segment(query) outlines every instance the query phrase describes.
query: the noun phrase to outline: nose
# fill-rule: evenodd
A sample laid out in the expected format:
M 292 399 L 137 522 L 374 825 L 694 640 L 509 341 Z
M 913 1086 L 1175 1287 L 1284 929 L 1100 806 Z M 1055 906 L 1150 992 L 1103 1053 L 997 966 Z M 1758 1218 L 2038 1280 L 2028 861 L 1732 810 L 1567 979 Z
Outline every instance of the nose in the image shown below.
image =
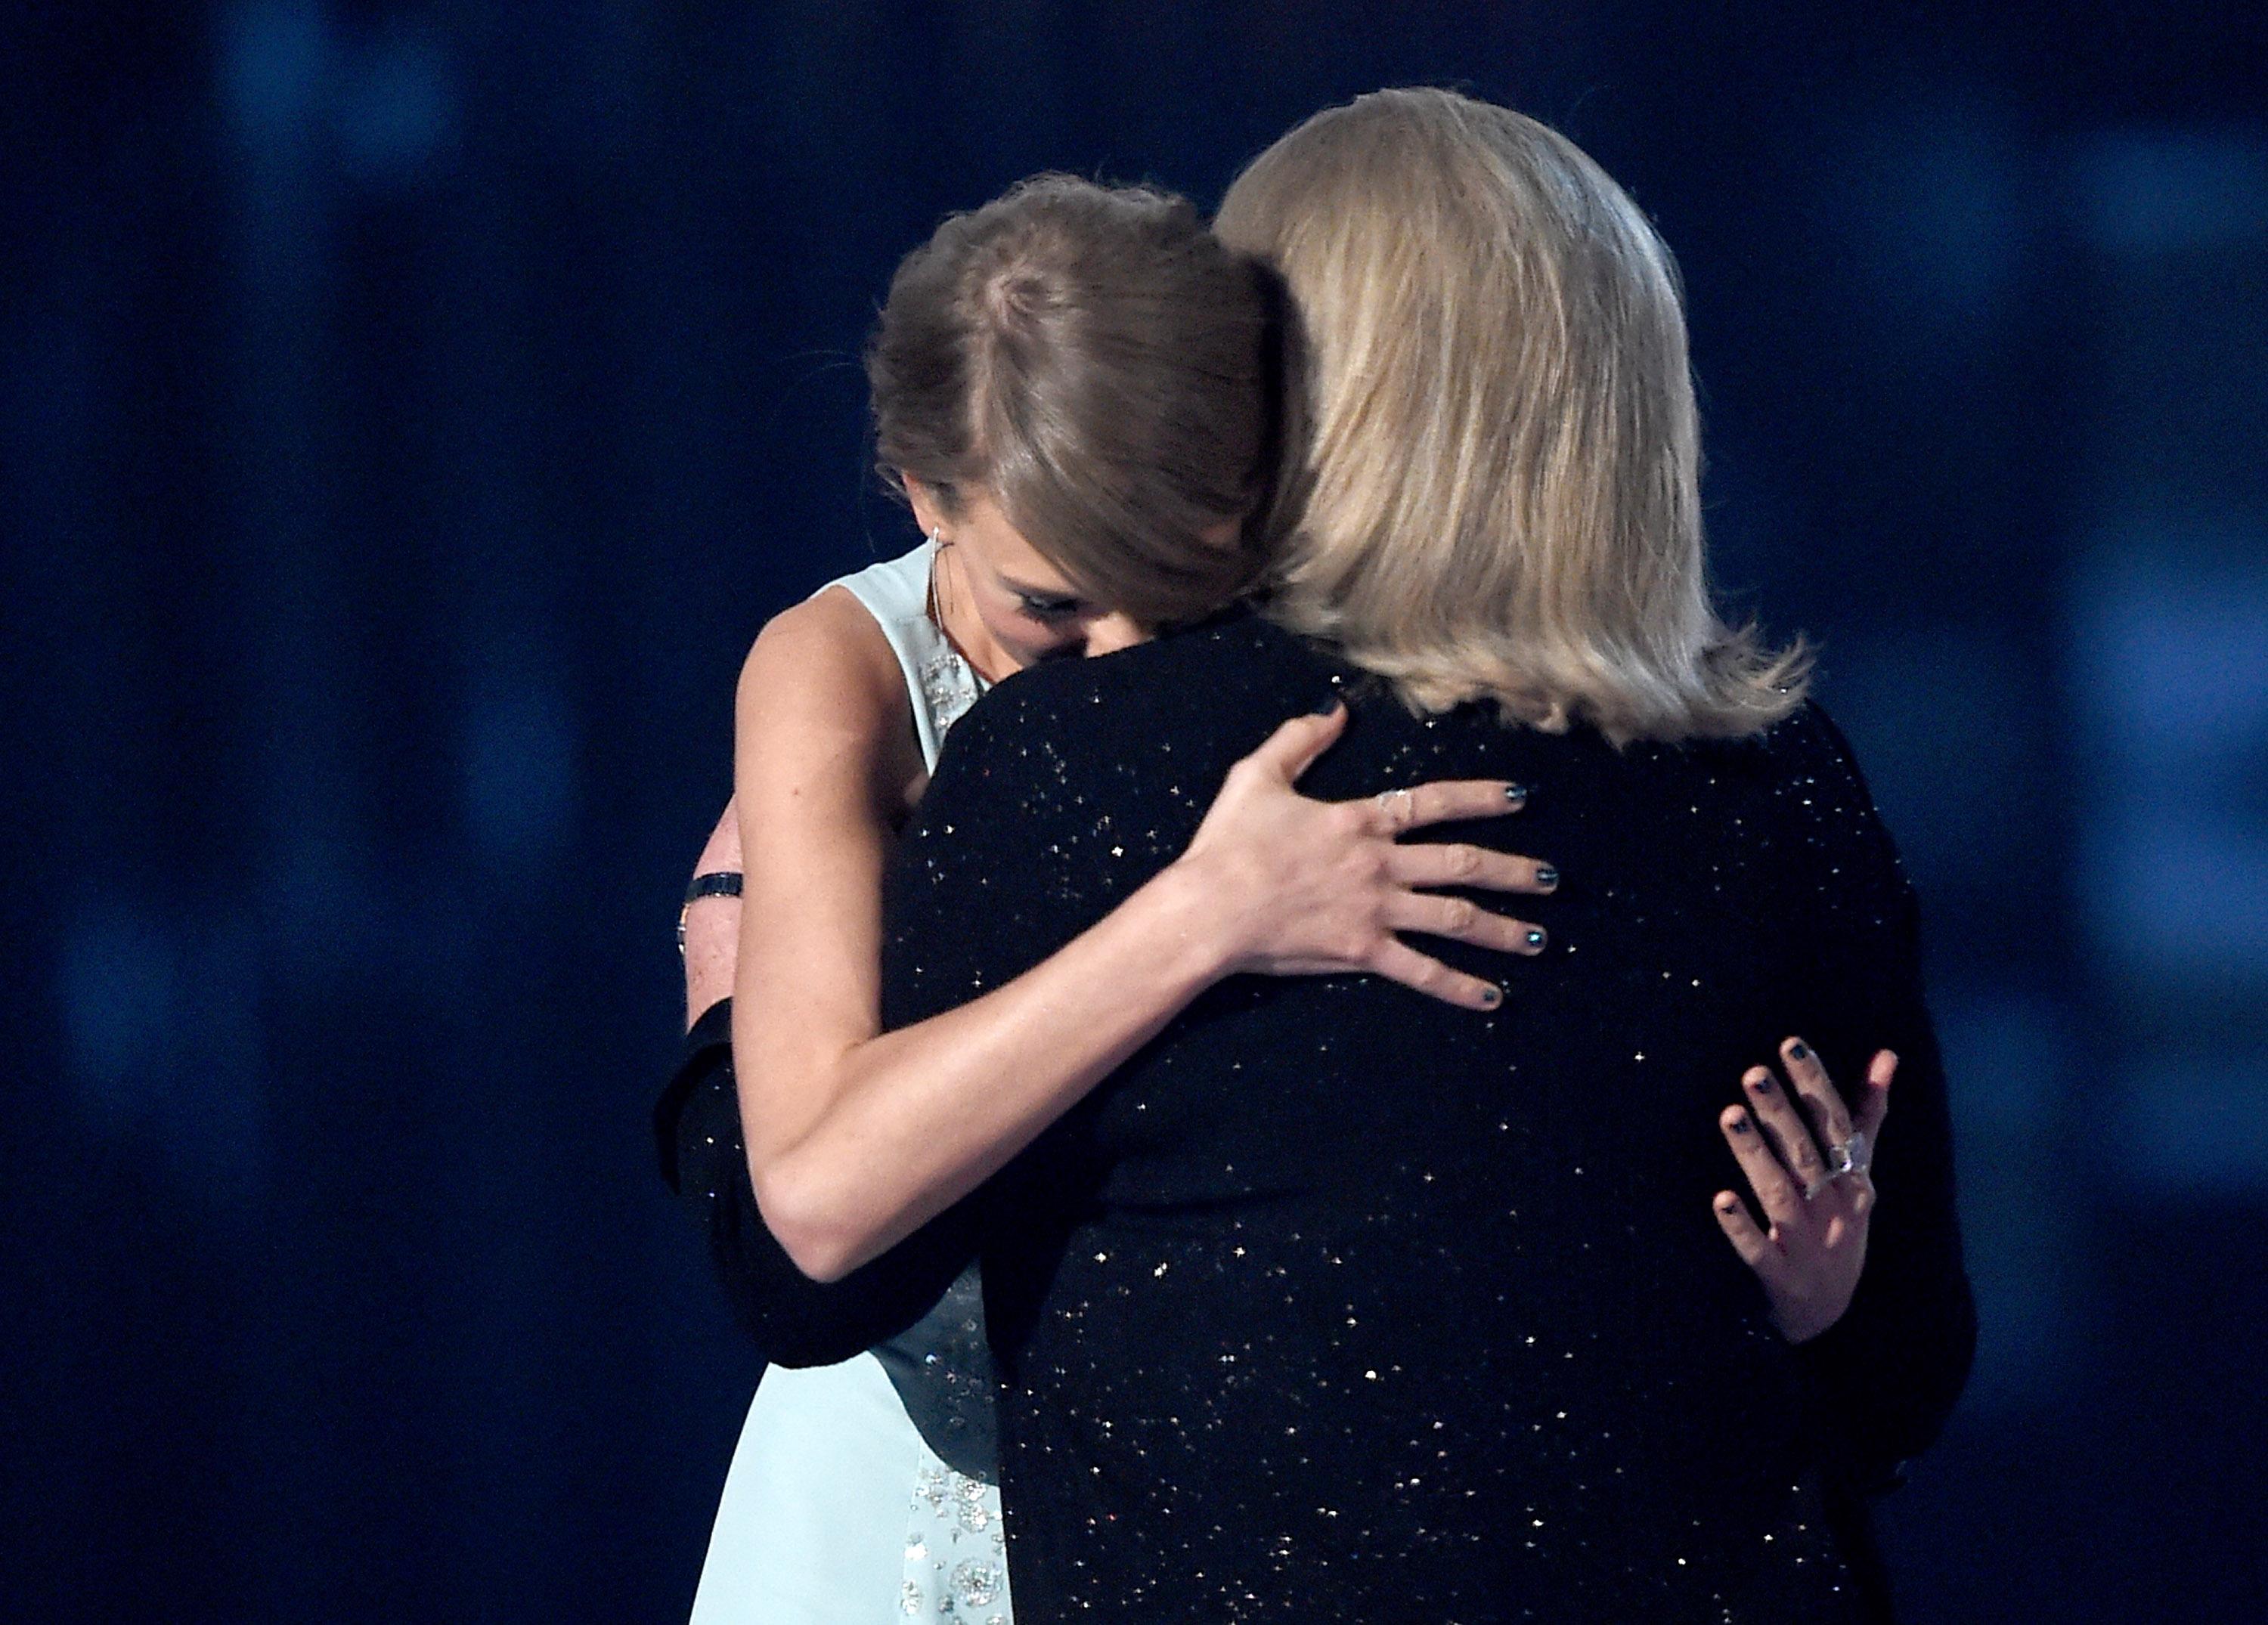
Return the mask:
M 1117 651 L 1146 640 L 1147 629 L 1123 613 L 1112 613 L 1097 618 L 1087 624 L 1085 652 L 1089 658 Z

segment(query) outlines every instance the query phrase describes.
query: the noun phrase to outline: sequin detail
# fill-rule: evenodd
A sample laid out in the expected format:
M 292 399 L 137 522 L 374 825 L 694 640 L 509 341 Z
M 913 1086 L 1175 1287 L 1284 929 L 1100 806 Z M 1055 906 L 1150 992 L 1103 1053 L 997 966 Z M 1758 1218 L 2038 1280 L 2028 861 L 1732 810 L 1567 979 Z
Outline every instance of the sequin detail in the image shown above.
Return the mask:
M 1787 1423 L 1802 1411 L 1797 1364 L 1712 1218 L 1709 1195 L 1732 1176 L 1715 1123 L 1752 1046 L 1775 1041 L 1780 1012 L 1818 994 L 1830 945 L 1884 960 L 1893 997 L 1919 998 L 1903 932 L 1911 897 L 1878 819 L 1830 726 L 1807 709 L 1758 739 L 1670 746 L 1508 729 L 1476 707 L 1418 718 L 1351 675 L 1352 726 L 1300 788 L 1337 800 L 1439 778 L 1501 777 L 1536 787 L 1529 806 L 1506 820 L 1440 833 L 1555 862 L 1565 878 L 1551 895 L 1518 900 L 1549 941 L 1511 971 L 1457 944 L 1423 946 L 1508 989 L 1500 1010 L 1453 1013 L 1374 978 L 1236 979 L 1215 988 L 1027 1154 L 1017 1173 L 1035 1204 L 989 1231 L 983 1261 L 994 1303 L 1020 1310 L 1002 1365 L 1004 1476 L 1018 1523 L 1016 1589 L 1035 1617 L 1236 1621 L 1612 1619 L 1632 1621 L 1848 1620 L 1850 1581 L 1828 1526 L 1817 1438 Z M 1283 717 L 1311 708 L 1329 665 L 1249 620 L 1016 680 L 965 725 L 898 860 L 886 957 L 885 1021 L 915 1021 L 1014 977 L 1128 896 L 1182 851 L 1232 761 Z
M 1005 1532 L 998 1489 L 931 1460 L 919 1468 L 911 1499 L 901 1606 L 908 1617 L 982 1621 L 982 1625 L 1011 1625 Z

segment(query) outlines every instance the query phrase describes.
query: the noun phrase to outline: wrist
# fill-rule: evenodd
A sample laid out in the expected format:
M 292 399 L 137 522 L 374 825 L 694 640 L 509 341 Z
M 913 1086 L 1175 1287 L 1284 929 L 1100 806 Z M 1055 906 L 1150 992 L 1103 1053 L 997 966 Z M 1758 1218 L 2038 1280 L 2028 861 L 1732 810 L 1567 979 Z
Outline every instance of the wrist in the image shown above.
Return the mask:
M 733 992 L 741 903 L 731 898 L 703 899 L 690 908 L 688 935 L 683 950 L 683 969 L 688 1019 Z
M 738 869 L 697 872 L 688 886 L 678 916 L 676 940 L 681 957 L 687 955 L 688 918 L 696 903 L 709 898 L 739 899 L 743 893 L 743 875 Z
M 1175 982 L 1186 984 L 1190 995 L 1247 967 L 1233 925 L 1235 909 L 1223 902 L 1230 894 L 1202 859 L 1186 854 L 1166 867 L 1135 894 L 1146 908 L 1160 953 L 1158 960 Z

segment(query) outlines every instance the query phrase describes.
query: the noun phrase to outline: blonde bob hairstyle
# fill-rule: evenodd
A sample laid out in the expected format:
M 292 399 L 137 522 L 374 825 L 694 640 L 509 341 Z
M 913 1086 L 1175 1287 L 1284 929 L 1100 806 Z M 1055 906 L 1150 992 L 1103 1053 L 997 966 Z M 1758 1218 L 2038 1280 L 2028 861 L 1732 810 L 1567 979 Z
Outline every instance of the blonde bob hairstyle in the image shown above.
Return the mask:
M 1255 159 L 1226 194 L 1215 229 L 1230 248 L 1270 261 L 1285 278 L 1300 329 L 1295 423 L 1270 529 L 1280 540 L 1269 613 L 1388 680 L 1421 711 L 1489 699 L 1511 718 L 1551 732 L 1587 722 L 1615 741 L 1746 736 L 1800 704 L 1810 663 L 1804 646 L 1769 651 L 1753 627 L 1731 629 L 1713 609 L 1706 580 L 1698 493 L 1697 417 L 1678 280 L 1668 250 L 1632 200 L 1572 142 L 1528 117 L 1442 90 L 1384 90 L 1311 117 Z

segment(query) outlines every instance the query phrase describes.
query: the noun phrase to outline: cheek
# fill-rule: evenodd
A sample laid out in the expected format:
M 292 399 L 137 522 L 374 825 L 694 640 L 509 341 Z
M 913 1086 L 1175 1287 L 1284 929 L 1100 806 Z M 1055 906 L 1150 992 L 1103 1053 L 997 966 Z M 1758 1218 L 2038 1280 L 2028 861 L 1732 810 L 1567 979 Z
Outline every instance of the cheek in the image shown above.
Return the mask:
M 1012 610 L 996 610 L 989 607 L 983 613 L 988 629 L 997 643 L 1025 666 L 1058 656 L 1083 640 L 1083 633 L 1076 625 L 1060 629 L 1038 621 Z
M 1085 653 L 1086 639 L 1082 630 L 1075 627 L 1066 629 L 1058 629 L 1026 621 L 1021 633 L 1027 664 L 1037 664 L 1042 661 Z

